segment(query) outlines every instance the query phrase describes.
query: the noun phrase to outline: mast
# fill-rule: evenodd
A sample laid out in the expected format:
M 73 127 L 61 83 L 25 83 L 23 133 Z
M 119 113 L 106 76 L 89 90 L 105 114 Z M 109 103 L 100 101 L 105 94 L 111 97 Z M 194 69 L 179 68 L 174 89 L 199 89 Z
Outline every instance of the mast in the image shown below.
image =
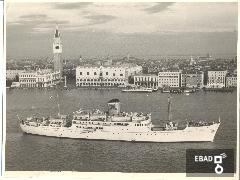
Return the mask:
M 65 83 L 64 87 L 66 88 L 67 87 L 66 82 L 66 74 L 65 77 Z
M 59 100 L 58 91 L 57 93 L 57 99 L 58 103 L 57 101 L 58 105 L 58 115 L 60 118 L 60 107 Z
M 171 122 L 171 96 L 169 96 L 168 99 L 168 121 Z

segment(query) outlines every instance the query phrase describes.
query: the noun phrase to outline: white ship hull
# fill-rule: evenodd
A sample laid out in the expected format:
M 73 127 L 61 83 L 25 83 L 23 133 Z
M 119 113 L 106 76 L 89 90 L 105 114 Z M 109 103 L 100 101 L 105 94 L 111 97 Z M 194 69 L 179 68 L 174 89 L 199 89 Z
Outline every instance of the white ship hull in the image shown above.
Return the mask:
M 160 131 L 137 132 L 109 131 L 99 130 L 91 131 L 87 131 L 80 128 L 72 127 L 62 127 L 40 126 L 36 127 L 23 124 L 19 124 L 23 132 L 30 134 L 63 138 L 75 138 L 82 139 L 105 140 L 112 140 L 125 141 L 148 142 L 202 142 L 206 141 L 213 142 L 216 133 L 220 124 L 221 123 L 217 123 L 212 125 L 207 126 L 193 127 L 187 127 L 182 130 Z

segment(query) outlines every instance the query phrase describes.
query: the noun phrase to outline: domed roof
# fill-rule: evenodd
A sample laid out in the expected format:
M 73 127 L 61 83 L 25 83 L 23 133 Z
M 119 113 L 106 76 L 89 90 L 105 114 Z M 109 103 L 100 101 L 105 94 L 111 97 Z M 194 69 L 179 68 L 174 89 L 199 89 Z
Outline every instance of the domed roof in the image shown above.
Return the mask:
M 120 102 L 119 99 L 111 99 L 111 100 L 107 102 L 109 103 L 115 103 Z

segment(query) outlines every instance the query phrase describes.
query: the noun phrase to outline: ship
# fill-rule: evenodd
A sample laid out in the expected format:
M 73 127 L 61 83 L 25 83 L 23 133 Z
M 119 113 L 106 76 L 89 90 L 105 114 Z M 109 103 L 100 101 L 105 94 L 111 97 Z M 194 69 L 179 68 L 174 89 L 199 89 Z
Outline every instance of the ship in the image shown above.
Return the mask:
M 150 93 L 154 91 L 154 89 L 152 88 L 138 86 L 134 86 L 129 88 L 123 89 L 122 88 L 122 92 L 145 92 Z
M 24 120 L 19 118 L 20 122 L 20 127 L 23 132 L 29 134 L 62 138 L 88 139 L 93 140 L 115 140 L 120 141 L 143 142 L 213 142 L 217 131 L 220 125 L 220 116 L 218 122 L 207 122 L 203 121 L 195 122 L 187 122 L 185 126 L 180 128 L 177 123 L 171 120 L 171 98 L 168 98 L 168 119 L 164 126 L 158 127 L 152 123 L 151 113 L 125 112 L 121 111 L 121 104 L 119 99 L 112 99 L 107 104 L 107 111 L 105 112 L 98 109 L 90 110 L 79 109 L 78 111 L 73 112 L 72 117 L 65 115 L 60 115 L 60 112 L 57 118 L 32 116 L 27 118 Z
M 196 91 L 196 89 L 194 88 L 187 88 L 189 89 L 185 89 L 184 92 L 185 93 L 195 93 Z
M 170 87 L 165 87 L 167 86 L 163 87 L 162 86 L 161 91 L 163 93 L 170 93 Z

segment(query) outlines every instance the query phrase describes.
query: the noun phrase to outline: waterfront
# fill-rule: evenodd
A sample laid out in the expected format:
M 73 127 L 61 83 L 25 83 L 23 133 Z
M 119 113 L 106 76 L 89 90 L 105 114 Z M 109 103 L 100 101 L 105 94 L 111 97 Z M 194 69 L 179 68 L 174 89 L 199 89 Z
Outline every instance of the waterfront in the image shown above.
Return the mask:
M 117 98 L 122 102 L 122 111 L 152 112 L 152 117 L 154 124 L 159 124 L 167 119 L 167 100 L 168 94 L 163 94 L 159 92 L 149 94 L 141 93 L 121 93 L 120 89 L 91 90 L 85 89 L 57 90 L 35 89 L 16 89 L 7 91 L 7 116 L 6 123 L 7 127 L 6 148 L 6 170 L 64 171 L 105 171 L 112 172 L 116 171 L 125 172 L 150 172 L 154 173 L 161 172 L 185 172 L 185 150 L 191 148 L 234 148 L 236 145 L 236 125 L 237 111 L 236 91 L 232 93 L 199 92 L 188 96 L 183 94 L 177 95 L 173 95 L 173 105 L 172 110 L 173 114 L 173 118 L 180 122 L 188 120 L 197 120 L 217 121 L 220 114 L 222 122 L 214 142 L 202 143 L 139 143 L 112 141 L 103 141 L 71 139 L 61 139 L 49 137 L 45 137 L 23 134 L 20 130 L 16 114 L 25 118 L 36 112 L 46 115 L 56 115 L 58 111 L 57 104 L 57 94 L 59 94 L 59 100 L 61 108 L 61 113 L 67 114 L 77 110 L 81 107 L 86 108 L 98 108 L 102 110 L 106 109 L 106 102 L 113 98 Z

